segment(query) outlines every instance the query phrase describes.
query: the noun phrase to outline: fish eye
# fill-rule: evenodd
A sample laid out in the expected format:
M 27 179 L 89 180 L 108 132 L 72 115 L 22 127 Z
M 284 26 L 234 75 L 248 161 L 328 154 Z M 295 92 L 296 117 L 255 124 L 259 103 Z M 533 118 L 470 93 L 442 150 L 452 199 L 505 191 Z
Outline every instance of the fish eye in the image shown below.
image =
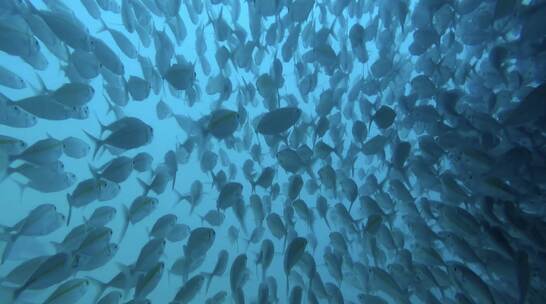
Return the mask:
M 19 108 L 18 107 L 14 105 L 13 107 L 12 105 L 12 109 L 16 112 L 19 112 Z

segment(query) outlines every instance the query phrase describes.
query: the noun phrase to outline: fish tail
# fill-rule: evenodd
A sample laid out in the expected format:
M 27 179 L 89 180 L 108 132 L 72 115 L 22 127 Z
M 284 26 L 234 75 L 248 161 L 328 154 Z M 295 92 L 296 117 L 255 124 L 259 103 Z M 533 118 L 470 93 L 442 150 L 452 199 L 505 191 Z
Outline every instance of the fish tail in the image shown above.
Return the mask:
M 286 295 L 288 299 L 289 293 L 289 275 L 287 272 L 286 277 Z
M 43 79 L 40 75 L 37 75 L 39 86 L 37 89 L 38 89 L 38 94 L 44 94 L 49 92 L 49 90 L 46 85 Z
M 103 94 L 103 96 L 107 102 L 107 115 L 112 112 L 112 113 L 116 114 L 115 110 L 115 106 L 111 100 L 109 99 L 107 95 Z M 103 126 L 104 127 L 100 121 L 98 121 L 101 126 L 101 131 Z M 119 120 L 119 117 L 118 118 Z
M 67 226 L 69 226 L 72 215 L 72 211 L 73 207 L 72 209 L 71 199 L 71 195 L 67 193 L 67 200 L 69 207 L 69 211 L 67 221 Z
M 93 142 L 94 146 L 93 159 L 95 159 L 98 152 L 103 145 L 103 141 L 98 138 L 97 138 L 84 130 L 83 131 L 89 139 Z M 101 135 L 103 131 L 102 129 L 103 127 L 101 124 Z
M 312 293 L 312 288 L 313 278 L 315 277 L 315 273 L 317 272 L 315 272 L 310 276 L 309 280 L 308 289 L 308 295 L 311 291 Z
M 88 167 L 91 174 L 92 174 L 93 178 L 98 179 L 100 179 L 100 176 L 97 169 L 93 167 L 90 163 L 88 163 Z
M 387 162 L 387 169 L 386 176 L 390 178 L 391 176 L 391 172 L 394 166 L 392 163 L 392 162 L 387 161 L 386 164 Z
M 245 242 L 246 240 L 246 246 L 245 251 L 248 252 L 248 249 L 250 245 L 251 241 L 250 239 L 244 239 Z
M 329 225 L 329 221 L 326 215 L 324 218 L 324 220 L 327 226 L 330 231 L 332 230 L 330 224 Z
M 213 274 L 211 273 L 203 273 L 203 274 L 206 278 L 207 282 L 206 285 L 205 294 L 207 294 L 211 283 L 212 282 Z
M 23 195 L 25 191 L 28 187 L 28 182 L 27 184 L 19 182 L 19 181 L 14 180 L 19 189 L 20 202 L 22 202 L 23 198 Z
M 8 155 L 8 164 L 10 164 L 19 159 L 19 155 Z
M 306 172 L 314 181 L 316 178 L 316 176 L 311 166 L 310 165 L 305 167 Z
M 5 225 L 0 224 L 0 240 L 4 241 L 8 240 L 10 236 L 9 232 L 13 231 L 13 228 L 10 227 Z
M 248 235 L 248 232 L 245 221 L 244 222 L 244 218 L 243 217 L 240 221 L 241 227 L 245 235 Z M 248 245 L 247 243 L 247 247 L 248 249 Z
M 16 172 L 16 169 L 9 167 L 7 167 L 3 175 L 1 176 L 0 177 L 0 183 L 1 183 L 5 180 L 11 175 Z
M 179 203 L 186 199 L 187 196 L 182 195 L 178 190 L 174 189 L 174 191 L 173 191 L 175 194 L 177 198 L 172 207 L 172 208 L 176 207 Z
M 32 92 L 36 95 L 41 95 L 47 92 L 44 82 L 40 75 L 36 74 L 36 75 L 38 79 L 38 85 L 37 87 L 35 86 L 31 83 L 29 83 L 29 86 Z
M 147 195 L 150 189 L 150 185 L 149 185 L 141 179 L 139 178 L 137 178 L 137 180 L 139 184 L 142 188 L 144 192 L 143 195 Z
M 211 186 L 212 190 L 214 188 L 216 184 L 216 180 L 217 178 L 213 170 L 210 171 L 210 172 L 212 180 Z
M 118 244 L 122 244 L 121 243 L 127 231 L 129 223 L 129 211 L 125 205 L 123 203 L 122 206 L 121 205 L 123 223 L 119 241 L 118 240 Z
M 343 139 L 341 142 L 334 147 L 334 151 L 333 152 L 337 155 L 340 160 L 343 160 L 344 158 L 342 154 L 343 152 L 344 144 Z
M 208 18 L 208 23 L 203 26 L 206 27 L 211 24 L 212 24 L 214 28 L 214 25 L 213 21 L 214 19 L 211 14 L 210 9 L 211 8 L 207 8 L 206 10 Z
M 101 33 L 105 31 L 108 31 L 109 30 L 107 26 L 102 17 L 99 18 L 99 19 L 101 23 L 101 27 L 97 33 Z
M 40 13 L 36 7 L 32 3 L 32 1 L 30 1 L 26 0 L 25 3 L 26 5 L 30 10 L 33 14 L 38 14 Z
M 16 301 L 22 293 L 26 290 L 26 286 L 22 286 L 22 287 L 15 289 L 12 295 L 11 296 L 11 302 L 8 303 L 15 303 Z
M 56 252 L 58 253 L 63 251 L 64 250 L 62 244 L 57 242 L 52 242 L 54 241 L 50 242 L 50 244 L 54 247 Z
M 256 181 L 252 180 L 250 181 L 249 181 L 251 185 L 251 189 L 252 193 L 255 193 L 256 189 Z
M 394 220 L 395 222 L 397 211 L 395 207 L 394 210 L 390 213 L 386 214 L 387 223 L 388 223 L 390 229 L 392 227 Z
M 133 275 L 133 273 L 130 265 L 126 265 L 122 263 L 116 263 L 116 265 L 124 276 L 128 279 Z M 124 292 L 127 293 L 127 290 L 126 290 L 128 286 L 124 286 Z M 126 282 L 128 281 L 130 280 L 126 280 Z
M 17 239 L 18 235 L 17 234 L 13 234 L 8 237 L 6 245 L 1 257 L 0 265 L 4 263 L 7 259 L 13 247 L 13 245 Z
M 338 40 L 337 36 L 334 30 L 337 20 L 337 15 L 332 22 L 332 23 L 329 29 L 329 33 L 333 36 L 335 40 Z

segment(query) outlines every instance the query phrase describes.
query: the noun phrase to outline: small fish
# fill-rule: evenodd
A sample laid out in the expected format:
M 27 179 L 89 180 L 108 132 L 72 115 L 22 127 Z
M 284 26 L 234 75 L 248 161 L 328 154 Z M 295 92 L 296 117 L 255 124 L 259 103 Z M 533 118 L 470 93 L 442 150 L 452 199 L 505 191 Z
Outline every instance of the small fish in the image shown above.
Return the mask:
M 301 237 L 297 237 L 289 243 L 284 255 L 283 265 L 283 269 L 285 273 L 286 279 L 286 292 L 288 296 L 289 290 L 289 282 L 288 280 L 290 272 L 294 266 L 298 263 L 304 252 L 307 245 L 307 240 Z
M 188 280 L 178 291 L 175 296 L 171 303 L 188 303 L 194 299 L 201 289 L 205 282 L 205 277 L 202 275 L 196 275 Z
M 276 109 L 263 115 L 258 123 L 257 128 L 258 133 L 265 135 L 274 135 L 282 133 L 287 130 L 295 124 L 299 119 L 301 115 L 301 110 L 298 108 L 288 107 Z
M 188 239 L 187 243 L 184 247 L 184 256 L 192 258 L 203 255 L 209 250 L 215 241 L 216 233 L 214 229 L 205 227 L 200 227 L 192 230 Z
M 211 273 L 205 275 L 207 279 L 206 280 L 206 289 L 205 287 L 206 292 L 207 292 L 214 276 L 221 277 L 224 273 L 227 267 L 228 259 L 229 259 L 229 255 L 228 251 L 224 250 L 221 250 L 218 254 L 218 256 L 216 264 L 213 269 Z
M 14 89 L 22 89 L 26 88 L 26 84 L 24 80 L 16 74 L 10 70 L 2 66 L 0 66 L 0 85 L 1 85 Z

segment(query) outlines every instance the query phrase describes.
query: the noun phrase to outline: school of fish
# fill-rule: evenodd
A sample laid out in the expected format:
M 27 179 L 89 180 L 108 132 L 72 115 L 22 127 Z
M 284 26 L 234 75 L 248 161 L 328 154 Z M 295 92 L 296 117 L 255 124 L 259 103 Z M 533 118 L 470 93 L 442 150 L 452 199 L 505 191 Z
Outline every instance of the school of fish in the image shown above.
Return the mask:
M 13 0 L 1 0 L 0 5 L 0 188 L 1 219 L 0 303 L 95 304 L 344 303 L 376 304 L 389 303 L 461 304 L 546 303 L 546 0 Z

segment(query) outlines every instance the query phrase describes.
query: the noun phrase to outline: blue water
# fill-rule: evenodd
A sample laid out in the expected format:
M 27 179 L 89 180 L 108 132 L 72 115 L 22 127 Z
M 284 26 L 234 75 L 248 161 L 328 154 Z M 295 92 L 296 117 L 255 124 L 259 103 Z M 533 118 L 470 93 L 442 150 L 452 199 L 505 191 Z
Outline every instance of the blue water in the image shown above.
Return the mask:
M 288 198 L 288 185 L 293 175 L 282 168 L 276 157 L 277 151 L 267 145 L 264 136 L 254 131 L 261 115 L 272 110 L 257 91 L 253 100 L 247 100 L 241 89 L 246 84 L 257 86 L 258 76 L 271 72 L 276 58 L 282 62 L 284 83 L 278 90 L 280 106 L 296 106 L 303 112 L 296 126 L 318 121 L 317 107 L 321 94 L 328 89 L 337 89 L 344 93 L 328 117 L 335 124 L 323 139 L 327 144 L 341 148 L 341 160 L 333 153 L 325 160 L 317 159 L 311 170 L 316 174 L 323 165 L 331 165 L 337 174 L 337 193 L 333 194 L 317 177 L 318 191 L 312 192 L 304 186 L 299 196 L 314 214 L 313 230 L 296 213 L 294 229 L 298 236 L 309 239 L 306 252 L 313 256 L 323 282 L 335 285 L 343 296 L 345 303 L 359 303 L 359 293 L 377 294 L 389 303 L 399 303 L 381 288 L 364 286 L 356 280 L 354 263 L 381 268 L 394 277 L 412 303 L 426 303 L 416 293 L 430 290 L 439 303 L 451 303 L 458 291 L 480 303 L 483 298 L 454 283 L 446 265 L 426 265 L 441 270 L 439 276 L 445 275 L 443 291 L 415 280 L 415 271 L 395 272 L 401 266 L 400 249 L 415 250 L 415 233 L 405 224 L 410 207 L 418 207 L 425 224 L 437 234 L 445 229 L 437 218 L 431 219 L 417 202 L 424 198 L 468 210 L 478 223 L 486 247 L 496 252 L 503 251 L 490 244 L 483 227 L 491 220 L 473 205 L 489 193 L 467 179 L 463 172 L 473 172 L 481 163 L 462 164 L 452 156 L 457 147 L 443 150 L 441 160 L 429 165 L 439 184 L 441 173 L 452 173 L 468 194 L 468 201 L 451 202 L 445 187 L 426 186 L 414 175 L 393 177 L 388 170 L 393 151 L 394 135 L 385 149 L 385 158 L 360 154 L 354 160 L 354 173 L 342 161 L 354 140 L 351 129 L 357 119 L 369 126 L 367 140 L 377 135 L 397 134 L 398 139 L 411 143 L 411 156 L 423 155 L 418 146 L 418 138 L 436 127 L 416 123 L 400 100 L 416 90 L 411 81 L 425 70 L 420 60 L 447 58 L 444 64 L 447 73 L 455 74 L 468 58 L 475 59 L 482 78 L 471 78 L 462 85 L 452 79 L 441 84 L 436 78 L 438 88 L 462 90 L 466 99 L 457 106 L 459 117 L 450 117 L 440 108 L 442 123 L 453 127 L 452 132 L 471 143 L 473 135 L 461 121 L 465 121 L 466 110 L 487 110 L 486 96 L 493 93 L 521 99 L 529 92 L 524 86 L 537 87 L 544 79 L 544 60 L 513 55 L 502 66 L 523 76 L 521 88 L 511 83 L 501 84 L 503 78 L 494 72 L 487 60 L 488 51 L 495 42 L 493 30 L 484 34 L 492 41 L 489 45 L 465 46 L 464 51 L 452 57 L 435 50 L 420 58 L 410 54 L 413 34 L 401 35 L 415 31 L 417 1 L 410 1 L 404 29 L 393 19 L 388 27 L 382 22 L 376 38 L 365 44 L 368 57 L 366 64 L 358 61 L 350 50 L 349 30 L 356 22 L 367 28 L 379 14 L 388 14 L 388 1 L 364 1 L 373 9 L 356 19 L 351 10 L 363 1 L 350 1 L 342 15 L 336 18 L 331 12 L 341 1 L 326 1 L 331 7 L 326 15 L 315 5 L 307 21 L 303 23 L 297 48 L 288 62 L 282 59 L 284 41 L 294 26 L 285 31 L 282 41 L 262 52 L 254 49 L 250 70 L 240 69 L 230 62 L 221 71 L 216 61 L 216 50 L 223 45 L 233 51 L 236 45 L 232 41 L 218 42 L 206 11 L 215 17 L 222 16 L 230 27 L 242 30 L 249 42 L 252 38 L 247 1 L 227 0 L 221 5 L 207 4 L 195 24 L 190 17 L 186 3 L 199 1 L 183 1 L 178 13 L 186 29 L 185 38 L 178 44 L 164 17 L 151 14 L 154 30 L 165 31 L 175 47 L 175 55 L 181 56 L 195 67 L 198 96 L 192 104 L 185 92 L 177 92 L 162 78 L 159 94 L 153 92 L 143 101 L 130 100 L 122 109 L 125 116 L 137 117 L 154 129 L 151 143 L 122 153 L 130 158 L 145 151 L 154 157 L 152 169 L 162 164 L 165 153 L 176 150 L 190 135 L 172 117 L 159 121 L 156 111 L 157 102 L 162 101 L 169 105 L 174 115 L 187 116 L 196 121 L 219 108 L 248 113 L 248 119 L 239 126 L 233 135 L 235 144 L 209 136 L 199 139 L 209 144 L 206 149 L 218 154 L 222 150 L 227 153 L 229 165 L 237 169 L 229 181 L 243 184 L 246 235 L 232 208 L 226 210 L 223 225 L 214 228 L 216 236 L 203 264 L 188 277 L 213 271 L 219 251 L 226 249 L 229 253 L 227 268 L 222 277 L 215 277 L 208 292 L 201 288 L 191 303 L 203 303 L 216 292 L 227 291 L 226 303 L 233 302 L 230 287 L 230 271 L 233 260 L 240 254 L 246 254 L 248 279 L 243 288 L 245 303 L 256 303 L 262 276 L 261 269 L 256 263 L 262 240 L 271 239 L 276 250 L 267 274 L 276 280 L 278 303 L 288 303 L 285 273 L 283 269 L 284 241 L 273 237 L 264 220 L 265 234 L 255 245 L 246 243 L 256 225 L 250 207 L 251 185 L 244 175 L 243 165 L 252 155 L 243 142 L 246 135 L 263 150 L 261 164 L 254 163 L 256 178 L 267 165 L 276 169 L 274 184 L 278 183 L 282 192 L 271 204 L 271 211 L 283 216 L 284 206 L 292 204 Z M 54 121 L 43 119 L 30 128 L 14 128 L 0 124 L 0 134 L 20 139 L 30 145 L 49 136 L 60 140 L 72 136 L 86 141 L 92 148 L 86 157 L 77 159 L 61 156 L 66 171 L 74 173 L 78 179 L 69 189 L 54 193 L 42 193 L 30 188 L 22 192 L 18 184 L 27 181 L 17 173 L 0 182 L 0 225 L 12 227 L 38 205 L 50 203 L 68 217 L 67 194 L 72 192 L 78 183 L 92 177 L 88 166 L 97 167 L 114 158 L 110 152 L 102 150 L 93 158 L 94 144 L 84 132 L 100 136 L 100 125 L 115 122 L 116 116 L 108 110 L 104 77 L 100 75 L 87 81 L 96 91 L 88 105 L 90 114 L 87 119 Z M 149 193 L 160 202 L 156 210 L 135 225 L 130 225 L 115 257 L 106 265 L 90 272 L 77 272 L 74 276 L 107 282 L 123 268 L 135 262 L 142 247 L 150 240 L 148 233 L 158 218 L 170 213 L 177 215 L 179 222 L 192 228 L 211 227 L 200 218 L 215 208 L 219 192 L 214 186 L 209 172 L 202 172 L 200 165 L 201 150 L 198 144 L 187 162 L 178 164 L 175 189 L 185 195 L 194 181 L 202 181 L 204 194 L 200 204 L 190 214 L 190 205 L 185 202 L 175 204 L 177 197 L 169 182 L 163 194 Z M 73 209 L 70 223 L 45 236 L 20 238 L 16 247 L 0 267 L 0 278 L 23 262 L 38 256 L 48 256 L 56 253 L 52 242 L 60 242 L 75 227 L 83 223 L 99 206 L 114 206 L 117 210 L 116 218 L 107 225 L 113 230 L 112 242 L 118 242 L 123 224 L 122 205 L 129 207 L 134 198 L 143 194 L 137 178 L 149 183 L 154 176 L 152 170 L 144 173 L 133 172 L 114 199 Z M 405 245 L 394 250 L 379 248 L 386 258 L 382 261 L 369 247 L 368 211 L 361 207 L 360 200 L 365 194 L 365 179 L 371 175 L 388 182 L 381 189 L 395 200 L 395 208 L 384 212 L 396 214 L 389 230 L 399 231 Z M 0 65 L 22 77 L 27 88 L 17 90 L 0 85 L 0 93 L 15 101 L 56 89 L 70 81 L 62 68 L 67 64 L 58 59 L 40 41 L 40 51 L 48 61 L 44 70 L 35 69 L 19 57 L 0 52 Z M 87 29 L 90 35 L 105 42 L 120 58 L 124 66 L 124 79 L 134 76 L 144 77 L 138 59 L 128 58 L 117 46 L 111 35 L 101 30 L 101 22 L 91 16 L 81 1 L 29 1 L 40 10 L 59 10 L 55 3 L 62 2 Z M 497 302 L 507 293 L 506 304 L 519 297 L 517 270 L 511 276 L 501 277 L 490 259 L 486 261 L 489 271 L 459 258 L 437 240 L 434 246 L 443 261 L 459 261 L 474 271 L 492 292 Z M 331 231 L 319 216 L 315 204 L 318 194 L 326 197 L 331 211 L 338 202 L 350 206 L 340 184 L 341 176 L 351 176 L 360 190 L 351 214 L 359 230 L 357 234 L 348 233 L 334 213 L 330 211 Z M 326 39 L 339 60 L 332 76 L 319 64 L 303 63 L 305 55 L 310 49 L 304 45 L 303 29 L 313 21 L 315 31 L 331 26 L 335 19 L 333 34 Z M 165 272 L 157 286 L 146 298 L 153 303 L 170 303 L 184 283 L 182 277 L 167 273 L 173 263 L 184 255 L 186 240 L 168 243 L 160 260 L 165 264 Z M 538 261 L 544 257 L 544 250 L 510 228 L 510 221 L 499 215 L 503 222 L 493 224 L 503 228 L 511 248 L 528 252 L 532 271 L 538 273 L 528 290 L 534 292 L 531 303 L 539 303 L 543 296 L 539 286 L 546 286 Z M 342 232 L 348 244 L 351 259 L 344 259 L 342 270 L 344 279 L 337 283 L 323 258 L 326 248 L 332 248 L 329 234 L 333 231 Z M 138 54 L 155 62 L 156 50 L 153 43 L 145 47 L 136 32 L 129 33 L 123 25 L 120 13 L 100 9 L 100 15 L 106 25 L 123 33 L 138 50 Z M 354 100 L 349 98 L 351 88 L 360 81 L 378 80 L 372 74 L 375 61 L 392 57 L 397 69 L 381 80 L 379 93 L 367 94 L 363 88 Z M 206 91 L 208 82 L 221 73 L 231 81 L 232 90 L 227 99 L 219 102 L 219 94 L 209 95 Z M 300 95 L 297 63 L 306 65 L 306 75 L 319 70 L 316 89 L 306 96 Z M 380 106 L 388 106 L 397 112 L 395 124 L 385 131 L 369 121 Z M 524 222 L 543 233 L 544 209 L 515 205 L 518 211 L 524 212 Z M 284 27 L 290 24 L 285 7 L 278 16 L 261 19 L 260 45 L 264 44 L 266 32 L 274 23 Z M 544 186 L 535 180 L 539 194 L 517 186 L 529 180 L 510 176 L 507 184 L 521 192 L 521 199 L 540 198 Z M 403 179 L 413 199 L 409 208 L 389 186 L 390 179 Z M 19 303 L 42 303 L 58 284 L 49 288 L 24 292 Z M 300 140 L 289 135 L 287 142 L 294 149 L 303 144 L 313 147 L 314 128 L 312 124 Z M 302 284 L 291 277 L 290 287 L 301 285 L 304 292 L 302 303 L 307 303 L 308 277 L 299 267 L 292 271 L 303 278 Z M 206 54 L 196 54 L 196 32 L 200 26 L 205 26 Z M 452 28 L 457 41 L 466 41 L 473 37 L 460 26 Z M 96 293 L 94 286 L 76 303 L 92 303 Z M 228 229 L 233 226 L 239 230 L 239 238 L 235 244 L 229 241 Z M 507 24 L 507 39 L 515 35 L 519 20 L 514 17 L 514 24 Z M 206 76 L 197 55 L 205 57 L 211 65 L 211 72 Z M 229 176 L 229 166 L 219 160 L 213 171 L 217 174 L 222 168 Z M 258 187 L 256 193 L 265 201 L 272 191 Z M 395 33 L 393 56 L 382 53 L 393 42 L 388 38 Z M 502 253 L 515 269 L 522 269 L 515 255 L 509 258 Z M 433 96 L 419 103 L 439 108 Z M 494 135 L 510 146 L 501 130 L 491 130 Z M 497 150 L 491 149 L 484 152 L 496 160 L 501 159 Z M 515 103 L 508 102 L 497 104 L 498 109 L 512 109 Z M 311 178 L 303 169 L 299 174 L 306 185 Z M 16 14 L 0 7 L 0 17 Z M 320 303 L 335 303 L 331 296 L 319 299 Z M 132 288 L 120 303 L 133 299 Z M 485 114 L 500 121 L 499 111 Z M 543 159 L 529 164 L 543 169 Z M 481 6 L 491 10 L 493 1 L 485 1 Z M 336 126 L 342 141 L 337 141 L 333 130 Z M 485 256 L 480 247 L 472 243 L 474 250 Z M 17 160 L 8 165 L 14 167 L 24 162 Z M 312 249 L 310 235 L 318 242 Z M 343 79 L 335 88 L 335 77 Z M 535 157 L 541 153 L 530 148 Z M 132 0 L 144 3 L 155 0 Z M 409 160 L 404 169 L 409 171 Z

